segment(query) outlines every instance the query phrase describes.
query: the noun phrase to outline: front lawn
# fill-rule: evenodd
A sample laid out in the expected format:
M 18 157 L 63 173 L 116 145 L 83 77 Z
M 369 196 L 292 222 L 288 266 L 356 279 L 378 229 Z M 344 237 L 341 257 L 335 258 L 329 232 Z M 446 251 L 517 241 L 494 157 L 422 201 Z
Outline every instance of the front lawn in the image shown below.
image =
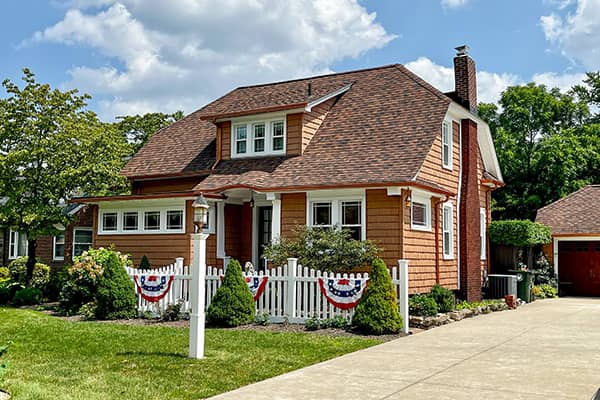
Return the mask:
M 7 387 L 15 400 L 70 399 L 191 399 L 204 398 L 350 352 L 380 343 L 377 339 L 333 337 L 300 333 L 280 333 L 237 330 L 209 329 L 206 333 L 206 360 L 187 360 L 188 329 L 152 326 L 136 326 L 91 322 L 71 322 L 30 310 L 0 308 L 0 345 L 11 340 L 8 356 L 10 368 L 1 386 Z

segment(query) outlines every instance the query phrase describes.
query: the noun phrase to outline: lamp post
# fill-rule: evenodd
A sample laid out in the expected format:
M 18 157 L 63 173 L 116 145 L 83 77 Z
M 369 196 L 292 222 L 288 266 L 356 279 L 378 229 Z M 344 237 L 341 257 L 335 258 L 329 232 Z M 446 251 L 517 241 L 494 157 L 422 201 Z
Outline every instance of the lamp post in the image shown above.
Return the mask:
M 192 204 L 193 212 L 194 232 L 191 236 L 194 244 L 194 251 L 191 275 L 190 299 L 191 303 L 190 326 L 189 357 L 199 359 L 204 357 L 205 315 L 205 286 L 206 264 L 206 240 L 209 235 L 201 232 L 207 221 L 209 207 L 202 193 Z

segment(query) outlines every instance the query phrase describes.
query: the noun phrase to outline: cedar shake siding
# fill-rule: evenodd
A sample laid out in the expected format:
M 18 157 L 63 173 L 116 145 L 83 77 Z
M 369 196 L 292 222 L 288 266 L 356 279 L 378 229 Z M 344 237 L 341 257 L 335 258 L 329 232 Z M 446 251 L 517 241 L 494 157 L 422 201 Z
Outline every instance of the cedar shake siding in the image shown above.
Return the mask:
M 402 196 L 388 196 L 385 189 L 366 190 L 366 233 L 367 239 L 371 240 L 379 247 L 383 250 L 380 255 L 388 267 L 397 266 L 398 260 L 402 258 L 401 252 L 402 246 L 402 223 L 403 205 Z
M 220 144 L 218 148 L 221 148 L 220 158 L 217 154 L 218 160 L 227 160 L 231 158 L 231 121 L 225 121 L 217 124 L 217 143 Z
M 295 156 L 301 155 L 302 151 L 302 113 L 298 113 L 296 114 L 288 114 L 286 117 L 286 156 L 290 157 Z
M 295 227 L 299 225 L 306 225 L 306 193 L 290 193 L 288 194 L 281 194 L 281 236 L 287 238 L 293 237 Z
M 191 191 L 202 179 L 202 177 L 187 177 L 185 178 L 167 179 L 135 181 L 132 182 L 132 194 L 136 195 L 175 192 L 182 192 Z

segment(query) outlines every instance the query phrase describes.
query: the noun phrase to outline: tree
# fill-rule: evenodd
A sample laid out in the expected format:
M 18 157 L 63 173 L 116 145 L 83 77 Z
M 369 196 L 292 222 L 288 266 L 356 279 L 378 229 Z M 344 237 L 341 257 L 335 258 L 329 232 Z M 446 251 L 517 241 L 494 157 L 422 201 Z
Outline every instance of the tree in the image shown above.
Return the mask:
M 594 156 L 584 148 L 588 135 L 582 128 L 588 119 L 589 110 L 585 102 L 570 94 L 561 93 L 557 88 L 549 90 L 543 85 L 531 84 L 507 88 L 502 94 L 498 107 L 492 104 L 483 104 L 479 106 L 479 115 L 489 123 L 506 186 L 494 192 L 494 217 L 500 219 L 533 219 L 537 209 L 567 194 L 594 179 L 581 167 L 589 163 L 589 158 Z
M 100 122 L 95 114 L 85 108 L 89 95 L 78 95 L 77 89 L 64 92 L 35 81 L 35 75 L 27 69 L 23 69 L 23 89 L 9 80 L 1 82 L 9 96 L 0 100 L 0 198 L 0 222 L 12 229 L 28 235 L 27 279 L 30 283 L 36 259 L 36 238 L 58 233 L 57 226 L 65 226 L 71 221 L 64 211 L 65 203 L 74 196 L 84 194 L 101 195 L 123 190 L 127 181 L 118 175 L 128 150 L 127 142 L 111 125 Z
M 127 138 L 131 145 L 132 156 L 142 147 L 147 143 L 151 136 L 160 130 L 183 118 L 183 111 L 177 111 L 173 114 L 155 113 L 148 113 L 143 115 L 125 116 L 116 117 L 118 121 L 113 125 Z
M 587 72 L 582 84 L 574 86 L 572 92 L 576 95 L 590 107 L 596 110 L 596 114 L 592 116 L 591 121 L 596 123 L 600 123 L 600 70 L 595 72 Z

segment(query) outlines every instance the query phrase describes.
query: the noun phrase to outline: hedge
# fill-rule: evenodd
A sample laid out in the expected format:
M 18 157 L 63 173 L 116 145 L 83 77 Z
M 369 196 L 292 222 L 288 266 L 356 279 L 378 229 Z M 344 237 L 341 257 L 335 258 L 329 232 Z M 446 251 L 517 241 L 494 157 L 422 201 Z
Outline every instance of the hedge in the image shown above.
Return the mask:
M 551 231 L 549 227 L 545 225 L 527 220 L 506 220 L 502 221 L 494 221 L 489 224 L 489 237 L 491 242 L 502 245 L 509 245 L 521 247 L 530 247 L 541 244 L 546 244 L 551 242 Z

